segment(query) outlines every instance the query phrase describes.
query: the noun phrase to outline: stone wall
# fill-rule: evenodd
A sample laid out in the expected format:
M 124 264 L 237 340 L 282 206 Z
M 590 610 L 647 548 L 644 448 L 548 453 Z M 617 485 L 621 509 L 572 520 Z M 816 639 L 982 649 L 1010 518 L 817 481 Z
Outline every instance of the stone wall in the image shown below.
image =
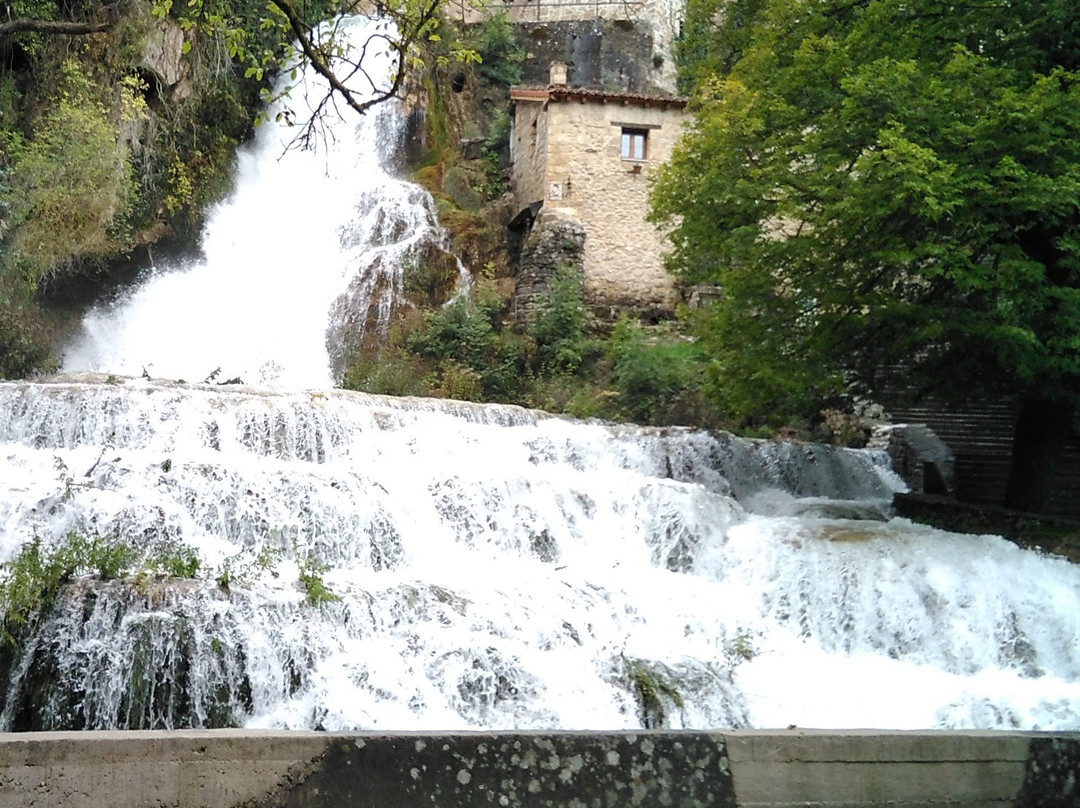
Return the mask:
M 579 223 L 567 220 L 549 219 L 534 226 L 522 250 L 514 293 L 514 317 L 518 320 L 525 320 L 534 309 L 537 301 L 550 290 L 553 277 L 560 268 L 568 267 L 580 274 L 582 266 L 586 242 L 586 233 Z
M 543 103 L 515 103 L 511 140 L 511 175 L 516 205 L 519 209 L 527 207 L 532 203 L 546 199 L 547 155 L 548 142 L 547 111 Z
M 658 229 L 647 221 L 649 173 L 668 159 L 686 118 L 681 102 L 663 102 L 630 95 L 568 90 L 562 93 L 551 91 L 515 91 L 514 175 L 515 197 L 522 208 L 536 201 L 537 188 L 543 193 L 540 220 L 555 218 L 579 222 L 588 236 L 583 265 L 586 302 L 596 310 L 629 310 L 641 313 L 671 311 L 679 298 L 674 281 L 662 266 L 668 243 Z M 647 152 L 644 161 L 621 158 L 621 135 L 624 127 L 647 132 Z M 530 157 L 543 149 L 539 144 L 546 139 L 546 160 Z
M 600 19 L 577 22 L 560 22 L 538 23 L 517 26 L 518 40 L 526 50 L 526 59 L 522 65 L 522 85 L 547 85 L 549 65 L 558 61 L 567 65 L 566 83 L 571 86 L 636 93 L 673 93 L 675 88 L 665 70 L 671 57 L 661 52 L 648 25 L 639 21 L 613 21 Z
M 690 808 L 791 808 L 811 806 L 958 808 L 1073 808 L 1080 803 L 1080 733 L 814 731 L 790 730 L 695 731 L 342 734 L 229 730 L 164 732 L 25 733 L 0 735 L 0 803 L 6 808 L 343 808 L 489 808 L 613 808 L 671 806 Z
M 955 495 L 955 459 L 952 450 L 925 424 L 881 426 L 871 440 L 871 445 L 882 443 L 890 458 L 893 469 L 904 481 L 912 493 L 947 496 Z
M 566 31 L 587 39 L 589 33 L 610 37 L 609 50 L 614 57 L 625 43 L 617 41 L 618 31 L 632 31 L 646 41 L 648 50 L 642 54 L 636 51 L 626 54 L 644 66 L 652 65 L 652 83 L 659 89 L 673 93 L 675 87 L 676 71 L 672 54 L 673 43 L 678 35 L 685 15 L 685 0 L 488 0 L 478 3 L 467 0 L 450 0 L 445 12 L 449 17 L 468 23 L 475 23 L 494 13 L 505 12 L 509 21 L 517 25 L 528 49 L 530 36 L 551 36 L 543 31 Z M 549 27 L 553 23 L 578 23 L 578 25 Z M 582 45 L 587 49 L 600 44 L 583 41 Z M 573 57 L 556 57 L 561 61 L 573 61 Z M 581 82 L 590 86 L 601 87 L 601 83 Z M 580 24 L 589 22 L 596 24 L 589 27 Z M 547 62 L 539 58 L 545 69 Z

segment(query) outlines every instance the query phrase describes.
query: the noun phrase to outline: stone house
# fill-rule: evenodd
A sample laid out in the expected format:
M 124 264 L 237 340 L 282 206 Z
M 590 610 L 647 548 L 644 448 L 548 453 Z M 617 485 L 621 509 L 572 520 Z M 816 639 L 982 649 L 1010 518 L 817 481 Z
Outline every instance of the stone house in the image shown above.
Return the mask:
M 663 258 L 668 246 L 663 234 L 646 220 L 650 171 L 668 159 L 687 119 L 685 98 L 618 92 L 566 86 L 564 66 L 555 64 L 549 86 L 512 88 L 513 124 L 511 139 L 512 179 L 519 226 L 532 225 L 533 231 L 524 251 L 518 281 L 519 301 L 542 284 L 559 259 L 536 248 L 545 231 L 560 230 L 560 243 L 568 248 L 567 238 L 578 241 L 586 300 L 592 309 L 671 313 L 679 296 L 674 280 L 664 269 Z

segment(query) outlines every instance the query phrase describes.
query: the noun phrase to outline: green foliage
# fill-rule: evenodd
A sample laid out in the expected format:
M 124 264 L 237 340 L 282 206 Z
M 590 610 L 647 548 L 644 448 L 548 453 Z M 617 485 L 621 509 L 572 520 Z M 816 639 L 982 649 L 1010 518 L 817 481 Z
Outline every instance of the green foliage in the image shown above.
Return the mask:
M 15 84 L 14 77 L 10 75 L 0 75 L 0 239 L 9 226 L 8 220 L 14 193 L 10 183 L 10 173 L 16 157 L 22 148 L 23 136 L 18 125 L 18 112 L 20 104 L 20 95 Z
M 3 629 L 5 641 L 15 643 L 15 636 L 26 623 L 36 619 L 39 613 L 50 608 L 60 587 L 74 572 L 76 565 L 69 550 L 64 547 L 52 552 L 42 547 L 40 540 L 36 538 L 23 547 L 15 558 L 3 565 L 3 576 L 0 580 L 0 606 L 3 610 Z
M 879 388 L 881 367 L 902 363 L 912 387 L 957 400 L 974 394 L 1036 396 L 1075 400 L 1080 387 L 1080 140 L 1069 134 L 1080 130 L 1080 26 L 1069 2 L 1036 2 L 941 5 L 930 0 L 876 0 L 855 4 L 809 0 L 763 0 L 759 7 L 742 2 L 751 25 L 737 30 L 714 25 L 710 55 L 694 68 L 696 120 L 653 189 L 655 217 L 673 228 L 672 270 L 689 282 L 718 282 L 723 298 L 698 322 L 698 336 L 711 357 L 710 389 L 729 414 L 746 422 L 767 422 L 778 414 L 811 413 L 843 387 Z
M 22 628 L 50 610 L 62 586 L 75 577 L 86 576 L 105 581 L 131 577 L 164 576 L 176 578 L 195 578 L 200 566 L 198 557 L 193 549 L 180 544 L 164 546 L 149 554 L 140 553 L 132 544 L 115 537 L 86 536 L 70 533 L 53 547 L 47 547 L 36 537 L 24 545 L 14 558 L 0 566 L 0 619 L 5 640 L 14 643 Z
M 33 137 L 24 143 L 15 160 L 8 179 L 14 191 L 10 217 L 15 230 L 11 246 L 34 285 L 50 279 L 79 260 L 100 259 L 123 249 L 127 242 L 126 226 L 133 193 L 133 178 L 126 150 L 118 144 L 116 126 L 109 118 L 111 110 L 99 99 L 99 92 L 78 62 L 70 59 L 64 63 L 57 91 L 49 110 L 37 124 Z M 134 121 L 145 112 L 135 86 L 129 85 L 118 87 L 124 109 Z
M 492 292 L 488 281 L 481 281 L 476 301 L 460 298 L 392 330 L 388 347 L 360 352 L 350 361 L 343 384 L 348 389 L 395 395 L 433 395 L 464 400 L 512 403 L 585 418 L 601 418 L 653 424 L 720 425 L 716 412 L 702 394 L 706 357 L 696 344 L 677 333 L 677 326 L 647 329 L 624 317 L 608 340 L 586 336 L 586 316 L 580 271 L 571 265 L 557 271 L 547 292 L 524 323 L 511 328 L 504 319 L 505 306 Z
M 550 290 L 537 307 L 529 325 L 528 332 L 536 344 L 536 359 L 540 373 L 549 375 L 575 372 L 580 367 L 583 357 L 583 342 L 586 313 L 581 272 L 574 266 L 565 266 L 558 269 L 552 279 Z
M 681 94 L 690 94 L 699 83 L 715 76 L 727 74 L 749 44 L 753 26 L 766 0 L 687 0 L 685 14 L 679 37 L 674 44 L 674 53 L 678 69 L 678 88 Z
M 503 169 L 504 164 L 509 164 L 510 140 L 512 120 L 507 110 L 501 106 L 495 111 L 483 146 L 482 155 L 485 165 L 485 180 L 479 189 L 487 199 L 496 199 L 506 191 Z
M 153 561 L 153 566 L 167 577 L 179 579 L 193 579 L 197 578 L 201 569 L 201 561 L 196 551 L 191 547 L 184 545 L 178 545 L 159 551 Z
M 671 707 L 681 710 L 684 706 L 684 699 L 677 687 L 668 676 L 663 665 L 640 660 L 623 658 L 626 676 L 638 706 L 639 719 L 645 729 L 659 729 L 668 725 L 668 714 Z
M 3 289 L 0 283 L 0 379 L 24 378 L 40 372 L 48 372 L 57 369 L 58 363 L 52 351 L 49 335 L 40 317 L 35 316 L 35 309 L 29 305 L 18 305 L 16 301 L 3 299 Z
M 521 65 L 526 57 L 525 49 L 518 43 L 515 28 L 509 21 L 505 11 L 486 16 L 481 22 L 469 27 L 466 32 L 466 44 L 480 56 L 477 71 L 482 81 L 489 86 L 506 88 L 521 83 Z
M 706 359 L 698 344 L 681 339 L 658 341 L 650 337 L 638 323 L 624 316 L 618 322 L 607 346 L 607 351 L 612 364 L 612 382 L 618 393 L 618 406 L 624 418 L 643 423 L 700 423 L 693 410 L 699 406 L 696 400 L 700 395 Z
M 299 582 L 305 593 L 305 601 L 308 605 L 317 606 L 333 602 L 340 601 L 340 597 L 331 591 L 326 585 L 322 576 L 329 570 L 328 566 L 315 563 L 311 558 L 306 558 L 299 566 Z
M 481 289 L 474 302 L 461 297 L 424 317 L 423 326 L 405 339 L 405 347 L 423 359 L 437 363 L 441 390 L 444 395 L 466 400 L 511 401 L 521 391 L 524 366 L 521 340 L 501 328 L 501 304 L 495 296 Z
M 428 394 L 434 375 L 433 370 L 418 356 L 398 346 L 392 345 L 373 352 L 360 352 L 349 364 L 342 383 L 342 388 L 380 395 L 411 396 L 422 396 Z
M 755 643 L 755 637 L 754 633 L 744 628 L 738 628 L 732 638 L 725 640 L 724 653 L 730 665 L 735 665 L 745 662 L 750 661 L 758 655 L 759 651 Z

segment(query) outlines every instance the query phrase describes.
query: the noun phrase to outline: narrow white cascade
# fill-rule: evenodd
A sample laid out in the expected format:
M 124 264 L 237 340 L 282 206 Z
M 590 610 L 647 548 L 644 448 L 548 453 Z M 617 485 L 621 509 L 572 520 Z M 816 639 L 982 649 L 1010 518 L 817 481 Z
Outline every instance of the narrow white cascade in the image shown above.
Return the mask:
M 276 114 L 290 107 L 296 119 L 305 120 L 305 106 L 321 99 L 326 91 L 322 78 L 306 75 L 288 97 L 269 110 L 270 121 L 259 128 L 255 141 L 240 153 L 234 194 L 210 213 L 201 241 L 202 258 L 152 268 L 144 281 L 115 300 L 95 307 L 84 319 L 80 333 L 64 351 L 64 369 L 96 371 L 201 382 L 218 369 L 217 381 L 239 378 L 245 382 L 295 388 L 331 386 L 332 382 L 327 340 L 330 312 L 339 298 L 360 296 L 373 307 L 368 327 L 385 328 L 402 291 L 401 269 L 409 255 L 444 240 L 428 193 L 387 173 L 385 163 L 401 132 L 401 117 L 392 103 L 378 105 L 361 117 L 341 103 L 324 117 L 325 135 L 314 149 L 286 149 L 298 130 Z M 369 39 L 384 24 L 356 17 L 339 23 L 353 45 L 372 44 L 363 64 L 378 87 L 388 86 L 392 63 L 382 38 Z M 343 347 L 335 334 L 330 348 L 339 360 Z
M 8 673 L 0 727 L 23 727 L 30 702 L 39 727 L 231 725 L 327 729 L 724 727 L 739 726 L 1080 728 L 1080 568 L 994 538 L 947 534 L 907 522 L 841 519 L 822 515 L 880 511 L 896 486 L 878 454 L 744 440 L 722 435 L 576 423 L 515 408 L 366 396 L 347 392 L 294 393 L 98 379 L 0 386 L 0 559 L 10 559 L 35 536 L 48 547 L 69 534 L 125 537 L 147 553 L 162 545 L 187 545 L 203 563 L 196 580 L 80 581 L 66 589 L 48 618 L 39 624 Z M 302 577 L 314 571 L 340 600 L 311 604 Z

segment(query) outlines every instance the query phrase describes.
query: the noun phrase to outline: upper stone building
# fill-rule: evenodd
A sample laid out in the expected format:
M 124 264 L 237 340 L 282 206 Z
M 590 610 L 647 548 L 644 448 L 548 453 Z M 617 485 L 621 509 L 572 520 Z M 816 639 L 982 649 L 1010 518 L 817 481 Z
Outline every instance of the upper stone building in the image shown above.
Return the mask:
M 581 240 L 580 259 L 586 300 L 594 310 L 604 308 L 663 314 L 672 311 L 679 297 L 673 278 L 664 270 L 663 259 L 668 247 L 665 237 L 646 218 L 648 210 L 648 174 L 668 159 L 687 119 L 684 99 L 666 95 L 617 92 L 566 85 L 566 65 L 555 64 L 547 87 L 517 87 L 510 90 L 514 109 L 511 145 L 513 190 L 519 213 L 518 224 L 535 224 L 533 228 L 562 230 L 565 234 L 552 245 L 550 238 L 542 251 L 567 247 L 567 239 Z M 525 299 L 545 282 L 543 275 L 556 269 L 560 258 L 538 253 L 536 231 L 523 255 L 517 295 Z

